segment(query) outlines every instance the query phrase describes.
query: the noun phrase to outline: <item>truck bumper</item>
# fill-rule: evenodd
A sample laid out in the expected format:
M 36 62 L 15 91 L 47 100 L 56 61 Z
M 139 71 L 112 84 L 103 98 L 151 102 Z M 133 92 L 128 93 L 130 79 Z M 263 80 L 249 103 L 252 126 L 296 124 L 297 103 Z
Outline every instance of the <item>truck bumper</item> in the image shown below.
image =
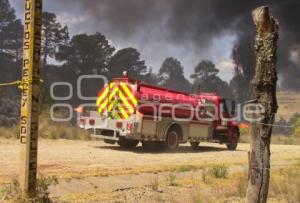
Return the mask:
M 113 136 L 108 136 L 106 135 L 96 134 L 95 131 L 92 135 L 91 133 L 91 137 L 99 139 L 110 140 L 115 141 L 119 141 L 119 136 L 115 130 Z
M 133 131 L 137 132 L 135 128 L 129 129 L 127 129 L 128 124 L 130 124 L 130 126 L 134 126 L 133 124 L 134 122 L 127 121 L 111 120 L 106 119 L 104 120 L 98 121 L 100 120 L 95 120 L 94 125 L 90 125 L 91 122 L 87 119 L 80 127 L 91 131 L 91 137 L 101 139 L 114 141 L 118 141 L 120 137 L 126 137 L 126 139 L 133 139 L 137 140 L 141 137 L 138 133 L 134 133 L 131 131 Z
M 115 141 L 119 141 L 120 137 L 123 137 L 127 139 L 138 140 L 139 140 L 140 136 L 139 134 L 119 134 L 121 133 L 115 130 L 108 130 L 112 133 L 108 134 L 104 133 L 97 134 L 97 130 L 95 130 L 94 133 L 91 134 L 91 137 L 99 139 L 110 140 Z M 107 130 L 108 129 L 103 129 L 102 132 L 104 131 L 105 133 Z

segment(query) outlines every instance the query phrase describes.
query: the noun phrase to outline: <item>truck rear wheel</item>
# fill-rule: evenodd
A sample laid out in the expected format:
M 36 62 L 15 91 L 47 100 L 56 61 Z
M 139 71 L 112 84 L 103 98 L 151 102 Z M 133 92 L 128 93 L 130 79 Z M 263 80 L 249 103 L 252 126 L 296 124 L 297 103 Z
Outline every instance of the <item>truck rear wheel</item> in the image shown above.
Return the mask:
M 235 144 L 228 144 L 226 145 L 228 150 L 233 151 L 235 151 L 237 147 L 237 143 Z
M 179 135 L 177 131 L 175 130 L 170 130 L 167 135 L 166 144 L 167 149 L 170 150 L 176 150 L 178 148 L 179 144 Z
M 198 149 L 200 142 L 190 142 L 192 148 L 194 149 Z
M 122 138 L 120 138 L 118 142 L 117 142 L 120 147 L 130 149 L 134 148 L 138 145 L 139 141 L 137 140 L 133 140 Z

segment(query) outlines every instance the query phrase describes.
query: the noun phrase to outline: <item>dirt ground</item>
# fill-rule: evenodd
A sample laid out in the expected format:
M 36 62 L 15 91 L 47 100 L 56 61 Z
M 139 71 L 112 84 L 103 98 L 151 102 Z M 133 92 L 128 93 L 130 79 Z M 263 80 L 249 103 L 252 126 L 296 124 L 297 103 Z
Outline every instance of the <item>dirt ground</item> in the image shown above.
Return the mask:
M 107 145 L 100 141 L 77 141 L 55 140 L 40 140 L 39 145 L 39 155 L 38 160 L 39 166 L 38 173 L 47 176 L 56 176 L 59 180 L 59 184 L 50 188 L 50 196 L 62 198 L 66 197 L 73 198 L 78 202 L 80 198 L 86 199 L 91 202 L 89 194 L 92 192 L 102 191 L 101 198 L 114 199 L 118 198 L 118 202 L 123 202 L 120 197 L 119 193 L 126 190 L 121 196 L 129 202 L 135 202 L 142 199 L 148 202 L 164 202 L 164 195 L 180 192 L 171 187 L 164 190 L 164 193 L 159 195 L 160 200 L 155 200 L 147 195 L 149 187 L 153 187 L 160 182 L 166 181 L 174 171 L 183 173 L 176 173 L 176 178 L 186 179 L 191 180 L 191 177 L 199 177 L 204 168 L 217 164 L 225 164 L 230 166 L 230 173 L 242 172 L 246 169 L 247 159 L 248 144 L 239 144 L 237 151 L 227 151 L 224 145 L 206 143 L 202 143 L 198 150 L 192 150 L 189 145 L 184 145 L 180 147 L 178 151 L 170 153 L 166 152 L 146 152 L 139 146 L 133 150 L 122 150 L 116 145 Z M 19 168 L 19 146 L 17 140 L 6 140 L 2 139 L 0 143 L 0 187 L 6 182 L 10 181 L 13 177 L 17 177 Z M 272 145 L 272 167 L 284 167 L 292 164 L 296 161 L 300 161 L 300 146 L 276 145 Z M 188 188 L 180 188 L 183 190 L 188 190 Z M 76 195 L 81 194 L 79 199 Z M 142 190 L 132 188 L 143 188 Z M 156 192 L 161 193 L 158 188 Z M 190 193 L 182 190 L 186 194 Z

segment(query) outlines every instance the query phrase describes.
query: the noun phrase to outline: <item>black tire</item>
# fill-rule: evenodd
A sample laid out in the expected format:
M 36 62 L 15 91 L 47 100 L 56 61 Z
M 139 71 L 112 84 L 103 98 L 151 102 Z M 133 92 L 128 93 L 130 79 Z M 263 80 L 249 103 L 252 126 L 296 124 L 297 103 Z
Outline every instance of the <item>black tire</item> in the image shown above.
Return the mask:
M 193 150 L 194 149 L 198 149 L 199 147 L 200 142 L 190 142 L 190 144 Z
M 167 150 L 173 151 L 177 149 L 179 145 L 179 141 L 180 137 L 178 131 L 174 130 L 172 130 L 172 129 L 168 131 L 166 141 L 165 143 Z
M 139 141 L 137 140 L 133 140 L 122 138 L 120 138 L 118 142 L 117 142 L 120 147 L 127 149 L 132 149 L 136 147 L 138 145 Z
M 235 151 L 237 147 L 239 139 L 240 136 L 239 131 L 238 129 L 233 129 L 234 132 L 233 133 L 234 136 L 229 140 L 228 139 L 228 143 L 226 145 L 228 150 L 233 151 Z
M 111 144 L 113 145 L 117 142 L 113 140 L 109 140 L 105 139 L 104 142 L 104 143 L 109 144 Z
M 233 151 L 235 151 L 237 147 L 237 144 L 226 144 L 228 150 Z

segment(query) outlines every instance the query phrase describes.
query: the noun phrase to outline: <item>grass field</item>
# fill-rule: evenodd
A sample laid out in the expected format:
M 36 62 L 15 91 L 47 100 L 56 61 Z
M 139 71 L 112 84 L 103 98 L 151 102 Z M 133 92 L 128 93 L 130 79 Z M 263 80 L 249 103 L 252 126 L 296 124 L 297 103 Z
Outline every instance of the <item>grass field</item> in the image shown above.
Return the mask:
M 247 153 L 249 146 L 249 133 L 249 129 L 242 130 L 241 141 L 237 151 L 227 151 L 225 146 L 208 143 L 202 143 L 197 151 L 191 149 L 189 145 L 181 146 L 177 152 L 173 153 L 162 152 L 158 153 L 149 153 L 142 150 L 141 146 L 131 151 L 122 150 L 117 146 L 107 145 L 100 141 L 91 140 L 87 131 L 79 129 L 74 123 L 56 123 L 51 121 L 46 114 L 42 114 L 40 123 L 39 162 L 38 172 L 41 176 L 40 181 L 43 195 L 55 202 L 144 202 L 148 203 L 165 202 L 179 203 L 184 202 L 198 203 L 205 202 L 245 202 L 245 198 L 247 183 Z M 271 160 L 272 167 L 269 198 L 269 202 L 300 202 L 300 173 L 300 131 L 293 136 L 272 135 Z M 18 127 L 10 128 L 0 128 L 0 202 L 7 202 L 10 197 L 12 202 L 16 202 L 19 191 L 16 187 L 16 181 L 11 181 L 18 176 L 19 151 L 18 136 Z M 278 117 L 283 117 L 287 120 L 294 114 L 300 111 L 300 95 L 295 93 L 279 92 L 278 97 L 279 108 Z
M 98 141 L 50 140 L 40 139 L 39 144 L 39 164 L 38 171 L 42 178 L 43 186 L 47 186 L 48 190 L 42 194 L 48 194 L 56 202 L 150 202 L 189 202 L 193 203 L 208 202 L 244 202 L 246 188 L 247 168 L 247 153 L 250 144 L 239 144 L 237 151 L 227 151 L 224 145 L 208 143 L 201 143 L 199 150 L 194 150 L 188 145 L 181 146 L 177 151 L 172 153 L 164 152 L 144 152 L 140 146 L 133 150 L 123 150 L 116 146 L 108 145 Z M 295 202 L 299 201 L 300 146 L 290 145 L 271 145 L 271 168 L 272 178 L 270 192 L 270 202 Z M 9 189 L 11 179 L 18 177 L 19 147 L 17 140 L 0 139 L 0 190 L 2 194 L 0 201 L 11 191 L 19 191 Z
M 278 92 L 277 95 L 278 103 L 279 107 L 277 115 L 277 118 L 284 117 L 282 118 L 288 119 L 293 115 L 298 112 L 300 113 L 300 93 L 296 92 Z
M 89 133 L 85 130 L 79 128 L 76 123 L 66 122 L 58 123 L 60 122 L 54 122 L 50 119 L 48 114 L 44 113 L 43 112 L 40 116 L 39 131 L 39 137 L 41 138 L 54 139 L 59 139 L 80 140 L 90 140 L 91 138 Z M 19 134 L 19 130 L 17 125 L 12 128 L 8 128 L 2 127 L 0 125 L 0 138 L 18 138 Z

